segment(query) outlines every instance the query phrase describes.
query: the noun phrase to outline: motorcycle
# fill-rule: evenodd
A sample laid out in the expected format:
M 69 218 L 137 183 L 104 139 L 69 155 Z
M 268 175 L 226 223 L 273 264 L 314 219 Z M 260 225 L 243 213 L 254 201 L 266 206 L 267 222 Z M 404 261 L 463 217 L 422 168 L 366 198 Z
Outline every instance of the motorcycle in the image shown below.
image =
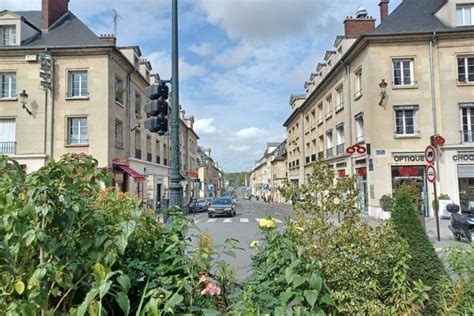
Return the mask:
M 471 243 L 474 237 L 474 209 L 469 209 L 469 213 L 466 215 L 459 214 L 460 206 L 455 204 L 450 204 L 446 206 L 446 210 L 451 214 L 451 223 L 448 227 L 452 232 L 455 240 L 459 241 L 463 238 L 465 238 Z

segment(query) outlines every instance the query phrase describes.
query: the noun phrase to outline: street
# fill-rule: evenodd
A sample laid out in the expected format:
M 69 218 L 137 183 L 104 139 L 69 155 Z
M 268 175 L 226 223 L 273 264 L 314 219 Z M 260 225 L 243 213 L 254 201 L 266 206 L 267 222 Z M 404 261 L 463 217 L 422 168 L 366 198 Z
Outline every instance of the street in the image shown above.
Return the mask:
M 249 248 L 250 241 L 259 240 L 259 220 L 270 216 L 275 218 L 278 226 L 282 228 L 285 217 L 290 216 L 291 210 L 290 205 L 280 204 L 272 204 L 261 201 L 256 201 L 254 197 L 251 201 L 242 199 L 243 194 L 239 194 L 237 200 L 237 214 L 233 217 L 225 217 L 209 218 L 206 212 L 189 215 L 203 233 L 209 233 L 212 237 L 215 245 L 221 244 L 225 239 L 232 238 L 239 240 L 241 247 L 245 249 L 242 251 L 237 251 L 237 256 L 235 259 L 226 255 L 224 259 L 228 262 L 236 267 L 237 279 L 242 280 L 249 275 L 248 269 L 251 262 L 250 258 L 255 250 Z

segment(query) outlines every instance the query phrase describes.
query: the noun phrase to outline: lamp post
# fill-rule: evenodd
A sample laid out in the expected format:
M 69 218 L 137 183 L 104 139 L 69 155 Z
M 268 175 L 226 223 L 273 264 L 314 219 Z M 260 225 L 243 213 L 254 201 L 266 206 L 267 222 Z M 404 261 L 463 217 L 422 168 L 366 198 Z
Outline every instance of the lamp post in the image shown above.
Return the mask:
M 20 98 L 20 103 L 22 104 L 22 108 L 30 115 L 32 115 L 32 113 L 28 108 L 26 105 L 28 101 L 28 95 L 24 89 L 20 94 L 19 96 Z
M 379 85 L 381 92 L 381 98 L 379 102 L 379 105 L 382 105 L 383 102 L 386 97 L 386 92 L 387 84 L 383 78 L 379 84 Z
M 180 123 L 179 118 L 179 79 L 178 56 L 178 9 L 177 0 L 172 0 L 172 79 L 171 114 L 171 164 L 170 185 L 169 190 L 170 194 L 169 207 L 181 207 L 183 203 L 183 189 L 181 184 L 180 165 L 180 160 L 179 127 Z

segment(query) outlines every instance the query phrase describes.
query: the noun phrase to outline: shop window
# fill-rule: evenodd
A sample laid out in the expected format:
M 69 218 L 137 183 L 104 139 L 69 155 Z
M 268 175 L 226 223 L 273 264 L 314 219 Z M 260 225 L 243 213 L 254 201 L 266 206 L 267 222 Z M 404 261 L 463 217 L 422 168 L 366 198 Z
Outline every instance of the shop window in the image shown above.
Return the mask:
M 392 190 L 394 194 L 400 187 L 404 185 L 408 185 L 416 189 L 419 194 L 420 200 L 419 211 L 426 216 L 428 216 L 427 207 L 426 209 L 427 201 L 427 191 L 425 175 L 425 166 L 413 166 L 408 165 L 404 166 L 392 166 Z

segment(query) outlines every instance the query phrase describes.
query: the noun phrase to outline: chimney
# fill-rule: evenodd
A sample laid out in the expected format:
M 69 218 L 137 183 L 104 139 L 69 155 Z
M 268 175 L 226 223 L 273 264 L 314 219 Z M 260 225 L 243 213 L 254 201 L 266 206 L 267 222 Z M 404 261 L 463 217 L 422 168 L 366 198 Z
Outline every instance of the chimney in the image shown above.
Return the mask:
M 380 8 L 380 16 L 381 24 L 388 16 L 388 10 L 389 0 L 381 0 L 379 4 Z
M 345 31 L 345 37 L 355 37 L 375 30 L 375 19 L 371 16 L 367 16 L 367 11 L 363 8 L 359 8 L 356 14 L 356 18 L 350 17 L 346 17 L 346 20 L 344 21 Z
M 68 6 L 69 0 L 42 0 L 42 26 L 44 30 L 48 30 L 53 23 L 55 22 L 66 13 L 68 12 Z
M 102 34 L 101 33 L 100 38 L 104 43 L 116 46 L 116 39 L 115 35 L 111 34 Z

